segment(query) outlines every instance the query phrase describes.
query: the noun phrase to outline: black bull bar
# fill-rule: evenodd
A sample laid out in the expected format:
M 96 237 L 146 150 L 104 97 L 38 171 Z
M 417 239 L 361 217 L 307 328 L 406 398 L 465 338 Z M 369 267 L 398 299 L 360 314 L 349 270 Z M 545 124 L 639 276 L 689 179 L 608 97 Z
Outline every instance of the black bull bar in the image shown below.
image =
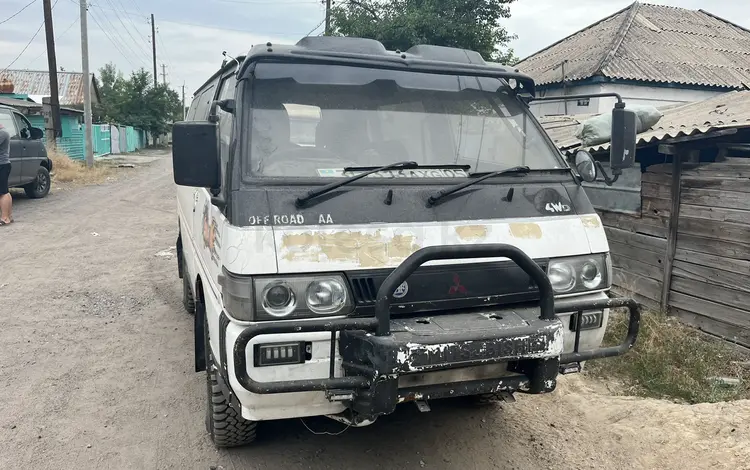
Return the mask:
M 383 340 L 391 335 L 390 310 L 395 290 L 424 263 L 436 260 L 490 258 L 509 258 L 527 273 L 536 284 L 540 293 L 540 321 L 552 322 L 557 321 L 556 313 L 578 312 L 574 351 L 569 353 L 563 353 L 553 367 L 538 367 L 544 377 L 530 377 L 531 383 L 557 378 L 559 364 L 577 363 L 590 360 L 612 357 L 624 354 L 635 344 L 639 328 L 640 306 L 631 298 L 613 298 L 585 301 L 566 299 L 555 302 L 553 289 L 547 276 L 540 266 L 521 250 L 513 246 L 504 244 L 486 244 L 480 245 L 438 246 L 421 249 L 404 260 L 386 279 L 377 293 L 376 318 L 353 318 L 326 320 L 289 321 L 257 324 L 247 327 L 238 337 L 234 346 L 234 369 L 237 380 L 248 391 L 258 394 L 269 394 L 320 391 L 361 391 L 374 388 L 387 377 L 392 387 L 397 385 L 397 377 L 393 377 L 393 371 L 387 371 L 362 364 L 344 363 L 345 377 L 335 377 L 336 333 L 355 334 L 361 337 L 374 337 L 373 340 Z M 259 335 L 298 333 L 331 332 L 329 378 L 270 382 L 258 382 L 249 377 L 246 356 L 246 349 L 251 340 Z M 629 321 L 627 336 L 621 345 L 579 352 L 579 342 L 581 330 L 581 312 L 591 310 L 628 307 Z M 483 334 L 475 332 L 451 337 L 452 342 L 480 340 Z M 541 393 L 547 390 L 531 387 L 532 393 Z M 460 367 L 475 365 L 470 362 L 461 362 Z M 493 362 L 505 362 L 507 358 L 501 358 Z

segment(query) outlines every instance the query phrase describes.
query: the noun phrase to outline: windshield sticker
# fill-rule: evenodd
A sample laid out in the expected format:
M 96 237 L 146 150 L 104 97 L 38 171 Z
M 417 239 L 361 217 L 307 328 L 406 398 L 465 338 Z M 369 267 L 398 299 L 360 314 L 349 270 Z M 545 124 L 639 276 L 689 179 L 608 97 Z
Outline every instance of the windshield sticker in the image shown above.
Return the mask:
M 392 179 L 399 178 L 464 178 L 468 177 L 468 173 L 464 170 L 460 169 L 396 169 L 383 171 L 370 175 L 369 177 Z M 344 169 L 318 169 L 318 175 L 322 177 L 327 177 L 331 178 L 340 177 L 352 177 L 364 173 L 364 171 L 344 171 Z

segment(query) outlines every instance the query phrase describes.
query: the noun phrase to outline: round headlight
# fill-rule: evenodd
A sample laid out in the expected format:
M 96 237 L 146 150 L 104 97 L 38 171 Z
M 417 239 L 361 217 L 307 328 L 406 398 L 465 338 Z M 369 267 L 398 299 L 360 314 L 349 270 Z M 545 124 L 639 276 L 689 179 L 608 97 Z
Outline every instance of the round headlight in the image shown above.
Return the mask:
M 558 293 L 567 293 L 574 289 L 576 282 L 575 272 L 573 268 L 570 264 L 554 263 L 549 265 L 548 274 L 550 282 L 554 291 Z
M 591 290 L 600 287 L 603 279 L 602 271 L 598 263 L 593 260 L 589 260 L 581 267 L 580 278 L 585 288 Z
M 287 285 L 283 283 L 276 283 L 268 286 L 264 289 L 262 306 L 269 315 L 276 317 L 284 317 L 289 315 L 296 309 L 296 298 L 292 289 Z
M 310 283 L 306 292 L 306 302 L 308 307 L 313 313 L 320 314 L 334 314 L 341 310 L 345 305 L 347 298 L 347 291 L 344 285 L 339 280 L 333 279 L 327 279 L 323 280 L 317 280 Z

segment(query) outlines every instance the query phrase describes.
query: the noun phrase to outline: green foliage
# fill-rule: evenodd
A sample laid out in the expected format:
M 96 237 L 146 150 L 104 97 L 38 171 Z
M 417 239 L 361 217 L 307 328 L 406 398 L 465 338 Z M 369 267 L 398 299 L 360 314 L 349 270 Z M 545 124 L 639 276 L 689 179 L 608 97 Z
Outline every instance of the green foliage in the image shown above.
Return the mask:
M 727 344 L 681 324 L 677 320 L 658 313 L 644 312 L 641 319 L 639 336 L 635 348 L 622 357 L 587 362 L 585 370 L 594 375 L 606 379 L 618 378 L 626 384 L 628 393 L 641 396 L 670 399 L 690 403 L 716 402 L 750 398 L 750 375 L 746 367 L 748 358 L 738 350 Z M 609 345 L 617 344 L 626 336 L 627 322 L 623 315 L 613 315 L 610 319 L 604 342 Z M 725 386 L 710 379 L 714 377 L 727 377 L 740 380 L 740 384 L 735 386 Z
M 514 0 L 351 0 L 332 10 L 332 22 L 334 34 L 377 39 L 389 49 L 404 51 L 416 44 L 430 44 L 463 48 L 477 51 L 486 59 L 508 64 L 516 62 L 512 49 L 503 52 L 499 50 L 515 37 L 499 24 L 502 19 L 510 17 L 510 5 Z
M 102 102 L 95 106 L 94 113 L 95 120 L 109 122 L 137 127 L 147 130 L 152 135 L 160 135 L 171 131 L 171 123 L 182 119 L 182 105 L 178 93 L 162 83 L 154 87 L 152 75 L 142 68 L 131 73 L 130 77 L 126 78 L 110 63 L 101 68 L 99 72 L 99 88 Z

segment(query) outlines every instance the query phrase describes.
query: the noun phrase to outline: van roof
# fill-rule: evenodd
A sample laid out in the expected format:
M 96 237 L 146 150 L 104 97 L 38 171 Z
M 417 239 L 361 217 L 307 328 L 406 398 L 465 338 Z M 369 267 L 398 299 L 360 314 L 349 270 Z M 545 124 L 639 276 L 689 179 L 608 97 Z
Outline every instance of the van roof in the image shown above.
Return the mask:
M 327 36 L 304 37 L 294 45 L 268 43 L 253 46 L 247 55 L 238 57 L 241 77 L 250 63 L 262 58 L 293 62 L 351 63 L 353 65 L 369 65 L 407 70 L 411 69 L 435 73 L 454 74 L 485 75 L 508 79 L 515 79 L 524 91 L 533 95 L 534 91 L 534 82 L 531 77 L 522 73 L 517 69 L 492 62 L 486 62 L 479 52 L 464 49 L 431 45 L 416 45 L 405 51 L 389 51 L 380 41 L 364 38 Z M 232 60 L 219 70 L 196 91 L 200 91 L 217 77 L 237 67 L 237 63 Z

